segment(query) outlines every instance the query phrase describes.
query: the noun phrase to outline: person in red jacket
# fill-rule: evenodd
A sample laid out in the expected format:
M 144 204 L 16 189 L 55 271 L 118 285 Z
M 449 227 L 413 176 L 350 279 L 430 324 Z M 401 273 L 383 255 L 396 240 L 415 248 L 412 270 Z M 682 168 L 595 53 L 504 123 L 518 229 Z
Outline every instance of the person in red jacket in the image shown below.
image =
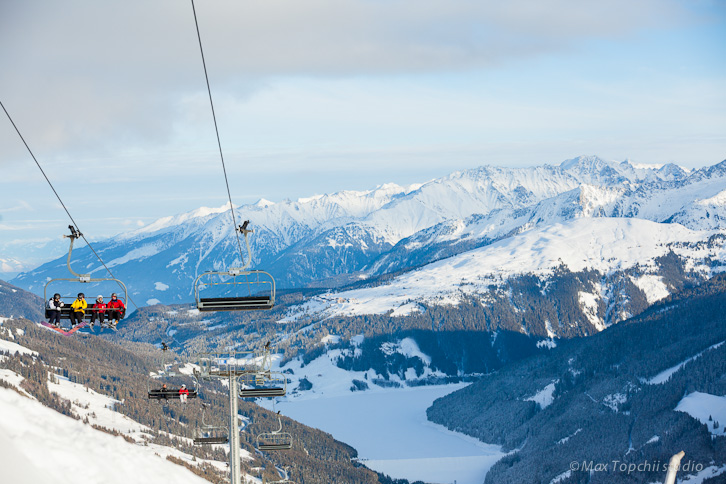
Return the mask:
M 104 302 L 102 295 L 99 295 L 96 300 L 92 307 L 90 327 L 93 328 L 96 319 L 99 319 L 99 322 L 102 328 L 104 323 L 105 310 L 107 306 Z
M 119 320 L 123 318 L 125 310 L 125 306 L 123 301 L 118 298 L 116 293 L 112 293 L 110 302 L 106 306 L 107 310 L 109 310 L 108 319 L 109 317 L 109 323 L 108 323 L 111 328 L 115 328 L 115 327 Z
M 181 403 L 186 403 L 187 398 L 189 394 L 189 392 L 184 383 L 179 390 L 179 394 Z

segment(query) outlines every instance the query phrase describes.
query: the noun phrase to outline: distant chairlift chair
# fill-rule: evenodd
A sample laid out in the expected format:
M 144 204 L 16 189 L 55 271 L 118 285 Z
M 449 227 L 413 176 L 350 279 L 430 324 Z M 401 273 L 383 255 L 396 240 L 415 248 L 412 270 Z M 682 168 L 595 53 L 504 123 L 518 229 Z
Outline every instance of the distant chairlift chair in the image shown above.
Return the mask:
M 270 310 L 275 304 L 275 280 L 269 273 L 259 270 L 246 270 L 251 262 L 251 252 L 247 235 L 254 231 L 247 229 L 249 221 L 245 221 L 237 230 L 243 233 L 248 255 L 247 262 L 241 267 L 231 268 L 225 271 L 207 271 L 196 277 L 194 284 L 194 290 L 196 303 L 198 311 L 225 311 L 248 310 Z M 201 297 L 201 292 L 206 288 L 228 285 L 233 290 L 243 288 L 242 294 L 238 295 L 221 297 Z
M 181 395 L 179 392 L 180 388 L 169 385 L 166 389 L 163 386 L 165 382 L 160 382 L 161 379 L 177 378 L 187 376 L 179 373 L 167 371 L 165 358 L 162 359 L 162 369 L 159 373 L 159 377 L 150 377 L 148 384 L 148 398 L 152 400 L 181 400 Z M 192 375 L 192 380 L 194 383 L 194 389 L 187 388 L 188 392 L 187 397 L 189 399 L 197 398 L 199 386 L 198 380 L 195 375 Z M 162 350 L 165 357 L 168 347 L 166 343 L 162 342 Z
M 214 426 L 205 423 L 205 411 L 208 405 L 208 404 L 203 403 L 202 422 L 202 427 L 197 431 L 197 435 L 194 437 L 193 441 L 195 445 L 225 444 L 229 442 L 226 426 Z
M 161 386 L 154 388 L 149 384 L 148 393 L 148 398 L 152 400 L 180 400 L 180 395 L 179 391 L 181 389 L 170 386 L 165 389 Z M 198 388 L 195 382 L 195 389 L 188 389 L 187 399 L 195 399 L 198 395 Z M 174 374 L 168 374 L 169 377 L 177 375 Z
M 292 448 L 292 437 L 290 433 L 282 432 L 282 426 L 281 419 L 278 411 L 278 417 L 279 427 L 276 431 L 262 433 L 257 436 L 256 443 L 256 448 L 261 451 L 288 450 Z M 282 482 L 289 482 L 287 481 L 279 481 Z
M 244 375 L 239 379 L 242 386 L 239 392 L 239 398 L 268 398 L 284 396 L 286 392 L 287 378 L 282 372 L 262 371 Z

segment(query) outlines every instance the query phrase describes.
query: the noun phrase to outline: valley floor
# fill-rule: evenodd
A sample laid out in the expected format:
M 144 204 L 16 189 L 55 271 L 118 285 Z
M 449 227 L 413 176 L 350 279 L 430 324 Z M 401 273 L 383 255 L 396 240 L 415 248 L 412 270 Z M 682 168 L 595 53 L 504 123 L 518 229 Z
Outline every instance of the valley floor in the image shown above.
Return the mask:
M 434 400 L 461 388 L 464 384 L 394 389 L 384 389 L 327 396 L 310 394 L 303 398 L 278 403 L 277 408 L 284 414 L 307 425 L 326 431 L 339 440 L 347 443 L 357 449 L 361 461 L 370 468 L 394 477 L 433 483 L 481 484 L 490 467 L 504 455 L 499 446 L 486 444 L 465 435 L 450 431 L 427 420 L 426 410 Z

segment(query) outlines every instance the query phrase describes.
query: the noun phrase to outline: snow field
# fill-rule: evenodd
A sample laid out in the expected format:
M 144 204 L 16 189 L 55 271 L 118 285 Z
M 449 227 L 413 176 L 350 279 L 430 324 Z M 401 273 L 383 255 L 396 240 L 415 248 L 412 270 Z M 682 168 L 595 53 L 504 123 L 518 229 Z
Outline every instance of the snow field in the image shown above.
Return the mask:
M 0 369 L 0 379 L 6 383 L 10 384 L 14 388 L 23 395 L 31 399 L 36 399 L 19 386 L 25 380 L 22 376 L 10 370 L 6 369 Z
M 456 482 L 460 484 L 481 484 L 490 467 L 504 455 L 499 446 L 485 444 L 465 435 L 456 433 L 428 421 L 426 417 L 426 410 L 434 400 L 464 386 L 458 384 L 441 386 L 388 389 L 372 392 L 358 392 L 335 396 L 323 396 L 306 400 L 282 401 L 276 405 L 285 414 L 307 425 L 318 428 L 351 445 L 358 451 L 360 459 L 366 466 L 394 477 L 429 482 Z
M 13 342 L 1 339 L 0 340 L 0 352 L 7 352 L 11 355 L 18 353 L 28 355 L 38 355 L 38 353 Z
M 173 482 L 181 484 L 204 484 L 208 482 L 184 468 L 166 460 L 164 454 L 156 453 L 163 450 L 129 444 L 123 438 L 109 435 L 46 407 L 38 402 L 24 397 L 9 389 L 0 388 L 0 466 L 3 470 L 3 482 L 15 484 L 35 484 L 43 482 L 51 482 L 55 484 L 101 483 L 108 484 L 127 484 L 131 482 Z
M 541 409 L 543 409 L 551 405 L 554 400 L 554 393 L 556 385 L 560 380 L 556 380 L 551 383 L 547 385 L 540 391 L 533 396 L 525 399 L 527 401 L 533 401 L 538 404 Z
M 726 396 L 719 396 L 698 392 L 693 392 L 684 397 L 676 406 L 675 410 L 685 412 L 702 423 L 707 425 L 709 432 L 714 436 L 726 437 Z M 714 423 L 719 422 L 719 428 L 715 428 Z

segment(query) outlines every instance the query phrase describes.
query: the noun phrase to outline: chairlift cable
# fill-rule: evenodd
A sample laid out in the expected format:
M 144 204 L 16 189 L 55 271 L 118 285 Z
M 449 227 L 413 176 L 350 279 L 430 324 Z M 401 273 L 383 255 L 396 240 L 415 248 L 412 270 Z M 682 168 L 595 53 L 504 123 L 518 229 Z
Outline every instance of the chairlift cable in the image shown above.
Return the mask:
M 238 228 L 236 221 L 226 169 L 223 154 L 213 102 L 206 64 L 204 56 L 203 48 L 196 12 L 194 4 L 194 0 L 191 0 L 192 7 L 200 49 L 201 56 L 205 77 L 212 114 L 219 151 L 221 161 L 223 170 L 233 224 L 237 240 L 240 257 L 240 263 L 244 264 L 243 253 Z
M 28 151 L 52 190 L 58 200 L 72 222 L 75 228 L 91 250 L 109 274 L 115 279 L 115 277 L 111 271 L 80 230 L 79 226 L 72 216 L 40 164 L 15 123 L 2 102 L 0 100 L 0 105 Z M 127 296 L 130 302 L 138 309 L 138 307 L 130 296 Z

